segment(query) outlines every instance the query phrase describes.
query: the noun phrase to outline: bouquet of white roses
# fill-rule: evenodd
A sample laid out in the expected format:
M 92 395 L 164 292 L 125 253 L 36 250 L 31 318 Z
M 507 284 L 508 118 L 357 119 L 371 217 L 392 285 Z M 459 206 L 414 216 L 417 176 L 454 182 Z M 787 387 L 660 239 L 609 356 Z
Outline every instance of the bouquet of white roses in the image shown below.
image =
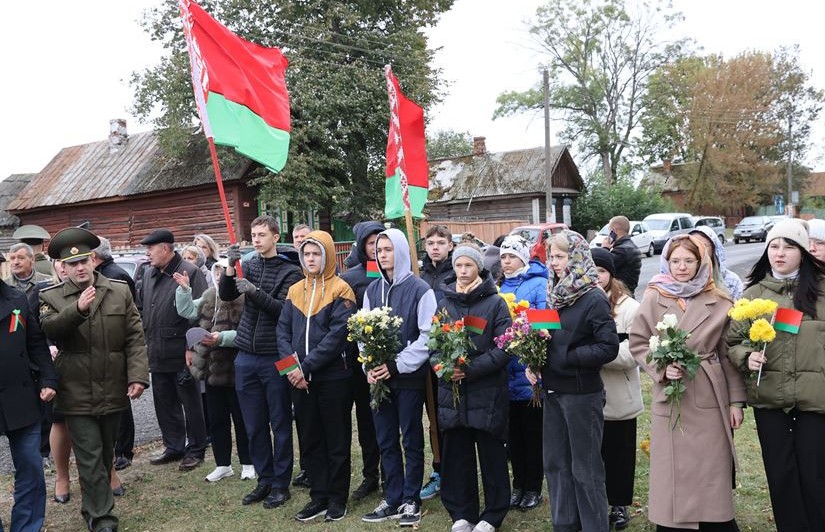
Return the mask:
M 686 380 L 693 380 L 700 366 L 701 360 L 696 352 L 686 346 L 686 342 L 690 335 L 684 330 L 677 328 L 678 320 L 674 314 L 666 314 L 661 321 L 656 324 L 656 328 L 659 334 L 651 337 L 649 341 L 650 354 L 647 359 L 648 363 L 655 362 L 657 371 L 665 371 L 670 364 L 676 364 L 682 367 Z M 672 429 L 678 424 L 680 416 L 680 401 L 687 388 L 682 379 L 671 379 L 664 389 L 664 393 L 671 406 Z
M 358 342 L 360 352 L 358 360 L 368 371 L 395 359 L 401 347 L 399 336 L 400 328 L 403 321 L 401 317 L 391 315 L 391 308 L 385 306 L 368 310 L 362 309 L 348 319 L 348 340 Z M 370 385 L 371 400 L 370 404 L 373 410 L 377 410 L 380 404 L 389 394 L 389 388 L 383 380 Z

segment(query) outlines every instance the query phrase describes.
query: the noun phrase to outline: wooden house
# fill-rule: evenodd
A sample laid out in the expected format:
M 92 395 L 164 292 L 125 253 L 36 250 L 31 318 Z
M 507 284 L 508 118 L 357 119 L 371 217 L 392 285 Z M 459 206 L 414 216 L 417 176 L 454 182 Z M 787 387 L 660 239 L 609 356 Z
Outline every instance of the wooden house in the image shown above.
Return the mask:
M 546 221 L 546 188 L 545 151 L 543 147 L 492 153 L 487 152 L 483 137 L 475 137 L 474 142 L 474 153 L 468 156 L 430 161 L 430 199 L 428 203 L 426 213 L 429 220 L 475 221 L 517 220 L 525 223 L 541 223 Z M 551 147 L 552 195 L 557 221 L 569 223 L 569 213 L 573 200 L 581 194 L 584 185 L 578 169 L 567 147 L 563 145 Z
M 38 224 L 52 234 L 64 228 L 88 222 L 90 230 L 111 240 L 113 247 L 136 247 L 149 232 L 159 228 L 169 228 L 180 242 L 190 241 L 195 233 L 206 233 L 222 244 L 229 241 L 206 141 L 203 135 L 193 135 L 187 153 L 180 159 L 166 157 L 153 131 L 126 136 L 125 124 L 114 129 L 108 140 L 64 148 L 22 189 L 6 208 L 24 224 Z M 222 159 L 223 183 L 237 240 L 248 240 L 251 221 L 258 215 L 257 188 L 248 186 L 248 175 L 253 164 L 250 160 L 235 156 Z
M 4 252 L 8 250 L 9 246 L 16 242 L 11 236 L 20 225 L 20 221 L 18 217 L 8 211 L 9 204 L 16 198 L 23 188 L 29 184 L 32 179 L 36 174 L 13 174 L 0 181 L 0 252 Z

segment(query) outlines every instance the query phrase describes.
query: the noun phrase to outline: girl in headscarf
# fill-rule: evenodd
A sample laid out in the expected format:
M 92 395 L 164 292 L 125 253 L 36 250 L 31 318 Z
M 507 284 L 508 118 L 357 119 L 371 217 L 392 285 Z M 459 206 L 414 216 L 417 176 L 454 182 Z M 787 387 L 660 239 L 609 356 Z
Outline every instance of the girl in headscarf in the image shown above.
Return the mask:
M 712 261 L 714 283 L 717 287 L 726 289 L 731 297 L 735 301 L 742 297 L 744 287 L 741 279 L 736 273 L 726 268 L 726 255 L 724 247 L 710 227 L 706 226 L 699 226 L 691 230 L 689 234 L 699 237 L 701 241 L 709 251 Z
M 543 423 L 544 469 L 551 501 L 553 529 L 560 532 L 574 532 L 580 530 L 591 532 L 607 532 L 609 527 L 604 465 L 601 458 L 601 447 L 603 424 L 604 388 L 600 374 L 601 367 L 617 357 L 619 341 L 607 296 L 598 286 L 598 275 L 586 239 L 572 231 L 562 231 L 548 239 L 547 255 L 552 273 L 552 284 L 548 294 L 548 308 L 558 310 L 561 329 L 551 331 L 552 337 L 548 345 L 547 362 L 541 373 L 544 392 Z M 536 384 L 538 377 L 528 369 L 524 372 L 531 384 Z
M 651 278 L 630 333 L 630 349 L 638 364 L 652 377 L 649 518 L 657 527 L 657 532 L 680 530 L 702 530 L 718 532 L 739 531 L 734 516 L 733 493 L 733 472 L 736 462 L 732 430 L 741 427 L 745 397 L 743 378 L 727 358 L 726 334 L 729 321 L 728 312 L 732 305 L 728 292 L 715 286 L 710 255 L 699 239 L 690 235 L 679 235 L 666 242 L 661 257 L 661 273 Z M 647 361 L 650 338 L 659 334 L 655 326 L 668 314 L 676 315 L 678 328 L 688 332 L 687 346 L 698 354 L 702 362 L 694 378 L 688 381 L 681 366 L 673 364 L 662 370 Z M 672 405 L 663 392 L 669 381 L 679 379 L 687 386 L 679 405 L 679 427 L 674 427 Z

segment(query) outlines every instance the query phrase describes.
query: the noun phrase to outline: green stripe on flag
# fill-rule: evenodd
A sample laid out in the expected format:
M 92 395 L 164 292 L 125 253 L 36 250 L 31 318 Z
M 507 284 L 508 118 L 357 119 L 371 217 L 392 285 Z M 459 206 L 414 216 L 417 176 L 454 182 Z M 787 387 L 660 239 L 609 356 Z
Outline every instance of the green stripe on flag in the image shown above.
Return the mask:
M 282 170 L 286 162 L 290 137 L 288 132 L 270 126 L 260 117 L 247 107 L 229 100 L 221 94 L 210 92 L 207 98 L 207 112 L 216 143 L 234 147 L 239 153 L 257 161 L 261 163 L 274 172 Z
M 798 334 L 799 330 L 799 326 L 780 322 L 774 323 L 774 328 L 777 330 L 786 332 L 792 334 Z
M 535 330 L 541 329 L 560 330 L 561 326 L 560 322 L 531 322 L 531 328 Z
M 404 217 L 404 208 L 401 189 L 400 179 L 397 172 L 393 176 L 387 177 L 385 183 L 385 193 L 386 197 L 385 206 L 385 217 L 389 219 Z M 425 187 L 408 186 L 408 190 L 412 217 L 422 218 L 422 211 L 426 203 L 428 191 Z

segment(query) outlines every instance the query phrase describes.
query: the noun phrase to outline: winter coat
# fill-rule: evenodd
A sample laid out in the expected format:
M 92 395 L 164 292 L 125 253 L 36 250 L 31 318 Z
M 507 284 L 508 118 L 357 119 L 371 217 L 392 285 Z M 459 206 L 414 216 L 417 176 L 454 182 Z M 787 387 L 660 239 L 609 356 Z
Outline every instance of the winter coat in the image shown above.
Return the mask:
M 500 293 L 514 293 L 516 301 L 526 300 L 530 308 L 545 309 L 546 303 L 548 276 L 548 269 L 538 261 L 530 261 L 528 270 L 512 278 L 504 278 L 500 287 Z M 522 365 L 515 356 L 511 356 L 507 367 L 508 373 L 509 397 L 511 401 L 529 401 L 532 397 L 532 386 L 527 379 L 525 373 L 526 366 Z
M 467 352 L 469 361 L 465 368 L 465 377 L 459 384 L 460 398 L 454 405 L 452 382 L 439 380 L 438 401 L 438 421 L 440 430 L 444 431 L 455 428 L 467 427 L 488 432 L 500 440 L 506 440 L 508 432 L 509 402 L 507 366 L 510 356 L 495 345 L 494 338 L 503 334 L 512 323 L 506 302 L 499 296 L 494 282 L 487 272 L 481 272 L 485 280 L 468 294 L 456 292 L 455 283 L 445 287 L 445 294 L 439 305 L 441 310 L 446 311 L 451 322 L 471 315 L 487 320 L 481 335 L 467 329 L 468 336 L 474 347 Z M 433 353 L 431 364 L 437 354 Z
M 47 387 L 58 390 L 58 380 L 45 338 L 36 319 L 36 311 L 30 307 L 26 295 L 2 282 L 0 282 L 0 361 L 0 434 L 39 423 L 43 414 L 42 404 L 39 398 L 40 388 Z M 16 310 L 21 319 L 19 325 L 14 326 L 12 322 Z M 35 382 L 35 376 L 38 372 L 40 383 Z
M 198 299 L 206 288 L 206 281 L 197 266 L 183 260 L 176 251 L 170 262 L 162 269 L 151 266 L 146 269 L 138 295 L 138 305 L 141 309 L 141 313 L 148 351 L 150 371 L 155 372 L 177 372 L 186 368 L 185 361 L 186 342 L 185 335 L 192 322 L 178 315 L 175 305 L 175 294 L 177 285 L 172 276 L 174 272 L 187 272 L 194 297 Z
M 777 331 L 776 339 L 768 344 L 765 353 L 767 361 L 763 367 L 759 388 L 755 386 L 755 379 L 748 380 L 748 403 L 755 408 L 790 409 L 825 414 L 825 297 L 820 296 L 816 304 L 817 319 L 804 314 L 798 334 L 794 335 L 783 331 Z M 777 302 L 779 307 L 793 308 L 793 294 L 797 286 L 795 280 L 777 280 L 768 273 L 763 280 L 745 290 L 744 297 L 769 299 Z M 748 372 L 747 365 L 748 355 L 756 349 L 742 345 L 745 334 L 740 323 L 734 322 L 727 339 L 729 347 L 728 355 L 734 366 L 742 372 Z M 825 280 L 819 284 L 820 293 L 825 294 Z
M 550 331 L 552 336 L 548 346 L 547 362 L 542 371 L 543 389 L 561 393 L 587 394 L 601 391 L 604 387 L 599 373 L 603 365 L 615 359 L 618 353 L 619 340 L 607 297 L 601 289 L 595 289 L 583 294 L 574 304 L 558 309 L 562 329 Z
M 83 290 L 69 280 L 41 290 L 41 324 L 44 332 L 60 351 L 54 363 L 60 380 L 55 401 L 55 411 L 67 415 L 105 415 L 130 408 L 130 401 L 126 394 L 130 383 L 139 383 L 149 387 L 148 360 L 141 319 L 126 283 L 109 279 L 95 271 L 94 276 L 95 298 L 87 314 L 82 314 L 78 309 L 77 302 Z
M 402 348 L 395 359 L 387 362 L 387 368 L 390 374 L 387 384 L 392 389 L 424 389 L 427 375 L 430 370 L 428 363 L 429 353 L 427 345 L 436 303 L 434 292 L 426 283 L 412 274 L 409 250 L 404 234 L 395 228 L 380 233 L 379 238 L 389 238 L 393 245 L 394 252 L 393 279 L 389 278 L 386 271 L 378 264 L 381 277 L 370 284 L 364 296 L 364 310 L 385 306 L 390 307 L 392 315 L 401 317 L 402 321 L 399 340 Z
M 631 293 L 634 293 L 638 285 L 641 267 L 641 257 L 639 249 L 629 236 L 625 235 L 614 242 L 610 250 L 613 259 L 615 272 L 615 277 L 620 280 L 627 286 Z
M 205 380 L 210 386 L 223 387 L 235 387 L 234 361 L 237 354 L 237 348 L 220 345 L 208 346 L 198 343 L 194 348 L 190 371 L 196 380 Z M 237 327 L 243 310 L 243 297 L 230 302 L 221 301 L 217 296 L 217 289 L 214 285 L 206 290 L 201 299 L 198 320 L 198 325 L 210 332 L 234 331 Z
M 348 284 L 336 276 L 336 268 L 334 243 L 330 235 L 323 231 L 312 231 L 306 237 L 301 247 L 312 242 L 323 249 L 323 265 L 319 274 L 312 274 L 304 267 L 304 279 L 291 287 L 279 317 L 277 333 L 278 347 L 281 358 L 297 353 L 302 372 L 308 382 L 351 378 L 352 372 L 346 358 L 347 334 L 347 320 L 356 311 L 354 294 Z
M 732 491 L 732 469 L 737 461 L 729 418 L 730 403 L 744 401 L 746 397 L 743 378 L 728 359 L 725 339 L 729 320 L 727 314 L 733 304 L 713 291 L 702 292 L 690 299 L 684 312 L 675 298 L 665 297 L 655 290 L 647 289 L 630 333 L 630 350 L 637 362 L 652 378 L 649 502 L 649 518 L 651 522 L 668 527 L 697 529 L 699 522 L 725 522 L 734 518 Z M 703 358 L 695 379 L 683 381 L 687 388 L 681 400 L 679 426 L 674 429 L 671 407 L 663 393 L 667 383 L 663 370 L 657 370 L 654 364 L 647 364 L 650 337 L 658 334 L 655 325 L 667 314 L 674 314 L 678 320 L 678 327 L 691 334 L 686 344 Z
M 643 412 L 644 408 L 640 384 L 640 374 L 638 366 L 629 349 L 629 331 L 640 304 L 634 299 L 628 296 L 622 296 L 615 308 L 616 314 L 614 318 L 620 341 L 618 355 L 614 360 L 602 366 L 601 375 L 605 389 L 605 396 L 604 419 L 608 421 L 627 420 L 634 419 Z
M 437 264 L 433 263 L 429 256 L 425 254 L 422 260 L 422 266 L 419 277 L 423 280 L 433 289 L 436 300 L 439 304 L 444 294 L 444 286 L 455 283 L 456 277 L 452 265 L 452 254 L 450 253 L 444 260 Z
M 279 254 L 270 258 L 263 258 L 257 253 L 243 262 L 243 276 L 259 289 L 252 294 L 245 296 L 244 309 L 237 331 L 235 342 L 238 349 L 252 354 L 269 355 L 278 355 L 278 346 L 276 332 L 279 317 L 290 287 L 304 278 L 299 264 L 297 251 L 278 248 Z M 219 282 L 219 298 L 224 301 L 234 301 L 241 295 L 236 288 L 235 276 L 227 276 L 224 271 Z
M 126 282 L 129 287 L 134 299 L 136 295 L 135 288 L 135 283 L 132 277 L 121 267 L 115 263 L 113 258 L 111 257 L 103 261 L 94 269 L 106 277 L 110 279 Z

